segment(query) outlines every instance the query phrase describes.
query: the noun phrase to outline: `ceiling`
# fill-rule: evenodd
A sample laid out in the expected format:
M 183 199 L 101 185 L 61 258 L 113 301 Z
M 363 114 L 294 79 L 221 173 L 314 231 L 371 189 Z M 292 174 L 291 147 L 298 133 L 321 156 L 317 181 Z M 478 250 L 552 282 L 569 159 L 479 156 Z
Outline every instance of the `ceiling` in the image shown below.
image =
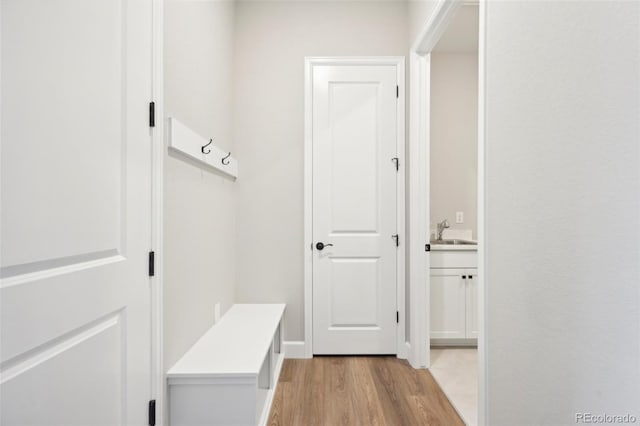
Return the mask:
M 478 51 L 478 35 L 479 31 L 478 14 L 478 5 L 462 5 L 459 9 L 446 31 L 438 42 L 433 51 L 439 53 L 472 53 Z

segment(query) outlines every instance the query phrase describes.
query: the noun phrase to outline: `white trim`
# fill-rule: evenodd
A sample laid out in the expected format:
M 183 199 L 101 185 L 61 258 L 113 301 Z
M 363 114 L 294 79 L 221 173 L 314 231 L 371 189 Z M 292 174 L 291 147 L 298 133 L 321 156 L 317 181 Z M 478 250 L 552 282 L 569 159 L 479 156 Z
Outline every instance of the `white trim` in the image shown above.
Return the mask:
M 428 243 L 429 235 L 429 175 L 428 171 L 429 157 L 429 102 L 430 56 L 419 55 L 412 51 L 411 58 L 410 132 L 410 155 L 412 159 L 410 170 L 410 220 L 412 237 L 410 251 L 410 296 L 411 330 L 410 339 L 412 351 L 409 356 L 409 362 L 415 368 L 421 368 L 428 367 L 430 362 L 428 342 L 429 318 L 425 307 L 429 306 L 428 271 L 430 266 L 428 254 L 425 250 L 424 244 Z
M 306 354 L 305 349 L 306 351 L 305 341 L 283 341 L 283 347 L 284 357 L 288 359 L 299 359 L 310 358 Z
M 163 0 L 152 1 L 152 88 L 151 93 L 152 99 L 155 103 L 156 127 L 151 129 L 152 151 L 152 187 L 151 248 L 155 253 L 155 275 L 150 279 L 151 297 L 151 367 L 152 381 L 150 385 L 151 399 L 156 399 L 156 422 L 160 425 L 164 425 L 166 393 L 163 360 L 163 184 L 164 162 L 164 135 L 163 68 L 164 4 Z
M 412 45 L 411 52 L 423 55 L 431 52 L 448 27 L 459 7 L 466 2 L 463 0 L 439 0 L 422 30 Z
M 463 4 L 463 0 L 440 0 L 436 5 L 423 30 L 413 45 L 411 55 L 410 132 L 410 155 L 412 162 L 410 173 L 410 230 L 412 237 L 410 251 L 410 288 L 411 336 L 412 350 L 409 357 L 410 364 L 415 368 L 428 368 L 430 364 L 429 337 L 429 318 L 428 314 L 430 286 L 428 273 L 430 265 L 429 252 L 425 252 L 425 244 L 429 243 L 429 154 L 430 140 L 429 136 L 430 68 L 430 53 L 452 20 L 458 8 Z
M 312 78 L 312 68 L 313 60 L 310 58 L 305 58 L 305 129 L 304 152 L 304 243 L 303 250 L 305 254 L 304 259 L 304 328 L 305 332 L 304 339 L 304 352 L 305 358 L 313 358 L 312 329 L 312 284 L 313 270 L 312 227 L 313 223 L 312 182 L 312 166 L 313 162 L 312 151 L 312 87 L 313 83 Z
M 405 297 L 406 287 L 406 251 L 408 236 L 406 225 L 406 208 L 405 199 L 406 167 L 405 142 L 406 122 L 405 107 L 406 103 L 405 68 L 405 57 L 397 65 L 397 83 L 399 87 L 399 92 L 397 106 L 397 143 L 396 154 L 399 159 L 399 167 L 397 185 L 397 192 L 396 231 L 400 238 L 396 262 L 397 309 L 399 314 L 399 323 L 397 329 L 397 357 L 404 359 L 408 358 L 408 353 L 405 342 L 406 318 L 406 301 Z
M 406 358 L 408 354 L 405 342 L 405 293 L 406 287 L 405 278 L 405 256 L 404 241 L 408 240 L 405 224 L 405 167 L 406 162 L 405 149 L 405 57 L 305 57 L 305 130 L 304 153 L 304 244 L 303 249 L 305 254 L 304 265 L 304 321 L 305 327 L 304 358 L 313 358 L 312 325 L 313 317 L 312 296 L 313 262 L 312 239 L 313 235 L 312 200 L 312 102 L 313 65 L 395 65 L 397 69 L 397 83 L 400 89 L 397 105 L 397 145 L 396 150 L 400 165 L 397 184 L 397 227 L 400 238 L 400 246 L 397 252 L 397 308 L 401 320 L 397 330 L 396 354 L 400 358 Z
M 487 176 L 486 172 L 487 142 L 486 124 L 487 120 L 486 95 L 487 85 L 486 51 L 487 23 L 487 5 L 486 1 L 481 1 L 479 7 L 479 40 L 478 63 L 478 156 L 478 272 L 478 376 L 478 424 L 482 426 L 488 424 L 488 382 L 487 378 L 489 374 L 488 359 L 488 349 L 487 340 L 488 330 L 486 318 L 488 295 L 486 283 L 487 259 L 487 217 L 486 210 Z

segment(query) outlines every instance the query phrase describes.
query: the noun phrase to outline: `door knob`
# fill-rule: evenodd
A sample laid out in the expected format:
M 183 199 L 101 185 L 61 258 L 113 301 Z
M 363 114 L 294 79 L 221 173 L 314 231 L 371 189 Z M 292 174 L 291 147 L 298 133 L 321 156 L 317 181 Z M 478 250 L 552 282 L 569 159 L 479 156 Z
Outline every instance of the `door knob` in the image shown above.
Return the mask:
M 329 246 L 333 246 L 333 244 L 326 244 L 322 242 L 318 242 L 316 245 L 316 249 L 321 251 L 322 250 L 326 247 Z

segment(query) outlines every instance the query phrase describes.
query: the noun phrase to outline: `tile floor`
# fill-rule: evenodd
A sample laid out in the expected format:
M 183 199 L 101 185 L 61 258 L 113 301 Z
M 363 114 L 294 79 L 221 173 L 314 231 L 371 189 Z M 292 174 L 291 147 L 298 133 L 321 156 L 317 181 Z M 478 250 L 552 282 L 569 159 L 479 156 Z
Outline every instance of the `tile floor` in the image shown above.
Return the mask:
M 472 426 L 477 425 L 477 393 L 478 389 L 477 378 L 477 348 L 431 348 L 431 373 L 466 424 Z

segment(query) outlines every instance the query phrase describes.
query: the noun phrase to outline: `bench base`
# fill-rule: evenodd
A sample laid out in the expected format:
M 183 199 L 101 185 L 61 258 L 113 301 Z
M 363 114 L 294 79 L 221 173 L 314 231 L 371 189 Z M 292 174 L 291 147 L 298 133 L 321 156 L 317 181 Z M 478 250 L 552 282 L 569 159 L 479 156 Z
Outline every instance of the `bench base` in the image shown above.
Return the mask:
M 281 327 L 284 305 L 234 305 L 218 324 L 213 326 L 167 373 L 169 404 L 169 424 L 176 426 L 246 426 L 267 424 L 284 358 Z

